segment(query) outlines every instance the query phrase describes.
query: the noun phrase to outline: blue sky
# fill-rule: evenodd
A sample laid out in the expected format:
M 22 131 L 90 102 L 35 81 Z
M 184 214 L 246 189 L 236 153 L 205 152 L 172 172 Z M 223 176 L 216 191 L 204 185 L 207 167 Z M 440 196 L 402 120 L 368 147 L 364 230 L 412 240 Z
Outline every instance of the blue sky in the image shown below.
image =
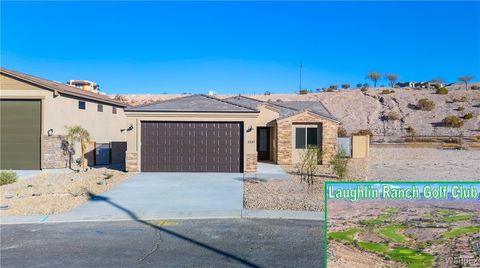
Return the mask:
M 112 93 L 205 93 L 212 90 L 222 93 L 262 93 L 268 90 L 274 93 L 285 93 L 298 91 L 300 62 L 304 67 L 303 87 L 310 89 L 345 83 L 355 84 L 365 82 L 365 74 L 370 71 L 399 73 L 401 80 L 429 80 L 440 76 L 453 83 L 459 75 L 471 74 L 480 79 L 480 2 L 139 2 L 1 2 L 1 66 L 62 82 L 72 79 L 88 79 L 100 84 L 102 90 Z

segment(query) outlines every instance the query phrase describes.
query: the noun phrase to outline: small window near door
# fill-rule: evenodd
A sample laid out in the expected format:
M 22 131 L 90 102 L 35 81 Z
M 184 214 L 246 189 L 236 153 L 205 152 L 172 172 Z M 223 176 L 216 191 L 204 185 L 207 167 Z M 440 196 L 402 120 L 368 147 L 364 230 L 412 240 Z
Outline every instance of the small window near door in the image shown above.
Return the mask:
M 78 109 L 85 110 L 86 108 L 86 103 L 83 101 L 79 101 L 78 104 Z
M 296 144 L 295 148 L 298 149 L 302 149 L 306 148 L 306 128 L 296 128 L 296 136 L 295 134 L 296 140 Z
M 297 127 L 295 131 L 296 131 L 295 140 L 295 148 L 298 149 L 305 149 L 309 147 L 307 146 L 318 146 L 318 130 L 317 128 L 309 127 Z
M 102 104 L 98 104 L 97 107 L 97 111 L 99 112 L 103 112 L 103 105 Z
M 117 108 L 116 107 L 112 107 L 112 112 L 113 114 L 117 114 Z

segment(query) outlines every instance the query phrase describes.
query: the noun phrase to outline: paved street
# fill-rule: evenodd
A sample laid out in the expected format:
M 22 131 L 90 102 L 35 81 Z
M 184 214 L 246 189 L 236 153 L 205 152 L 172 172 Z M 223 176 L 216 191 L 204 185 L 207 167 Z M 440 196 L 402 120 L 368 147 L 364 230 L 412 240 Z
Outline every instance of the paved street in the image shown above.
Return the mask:
M 1 267 L 130 267 L 134 266 L 175 267 L 323 267 L 323 221 L 282 220 L 224 219 L 207 220 L 152 221 L 150 222 L 136 221 L 98 222 L 1 225 Z

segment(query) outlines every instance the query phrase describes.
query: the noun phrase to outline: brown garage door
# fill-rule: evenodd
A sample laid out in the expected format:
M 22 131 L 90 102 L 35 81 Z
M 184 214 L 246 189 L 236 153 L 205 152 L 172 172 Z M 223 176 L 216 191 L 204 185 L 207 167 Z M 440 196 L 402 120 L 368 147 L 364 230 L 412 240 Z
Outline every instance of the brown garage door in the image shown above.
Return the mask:
M 242 172 L 243 168 L 243 123 L 235 122 L 152 122 L 142 122 L 141 128 L 141 167 L 142 171 L 181 172 Z
M 24 170 L 40 169 L 40 144 L 41 122 L 41 100 L 0 100 L 0 169 L 11 169 Z

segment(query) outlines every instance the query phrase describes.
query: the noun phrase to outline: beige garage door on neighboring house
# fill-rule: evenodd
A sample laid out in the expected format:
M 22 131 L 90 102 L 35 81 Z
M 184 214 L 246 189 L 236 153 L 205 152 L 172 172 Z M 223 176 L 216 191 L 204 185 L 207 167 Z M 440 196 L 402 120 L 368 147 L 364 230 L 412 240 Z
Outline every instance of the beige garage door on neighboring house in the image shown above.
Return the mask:
M 146 121 L 141 123 L 141 171 L 148 172 L 236 172 L 243 172 L 243 123 L 237 122 L 156 122 Z
M 0 102 L 0 169 L 29 170 L 40 169 L 41 156 L 41 100 L 8 100 L 2 99 Z

